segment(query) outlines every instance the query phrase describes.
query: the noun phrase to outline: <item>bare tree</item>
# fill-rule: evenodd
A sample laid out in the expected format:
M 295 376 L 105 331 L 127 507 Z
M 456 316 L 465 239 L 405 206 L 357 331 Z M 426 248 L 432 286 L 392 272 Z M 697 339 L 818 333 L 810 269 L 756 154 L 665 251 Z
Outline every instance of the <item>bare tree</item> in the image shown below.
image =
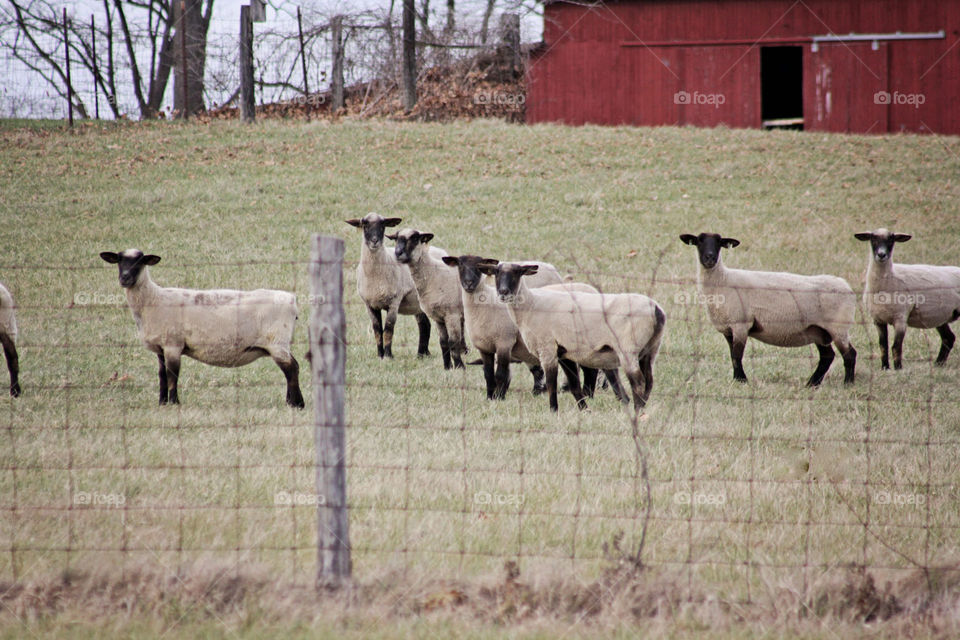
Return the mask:
M 114 117 L 125 116 L 117 99 L 121 76 L 116 67 L 118 63 L 129 69 L 130 81 L 140 117 L 153 118 L 160 113 L 171 73 L 178 59 L 179 28 L 183 24 L 188 64 L 188 99 L 191 112 L 203 109 L 203 77 L 206 61 L 206 41 L 214 0 L 103 0 L 103 16 L 99 18 L 95 36 L 86 25 L 88 16 L 72 19 L 68 14 L 68 28 L 71 57 L 85 67 L 94 78 L 95 86 L 106 95 Z M 60 2 L 53 0 L 9 0 L 0 12 L 0 46 L 6 47 L 16 59 L 38 74 L 56 94 L 66 98 L 68 92 L 66 71 L 63 67 L 64 41 Z M 81 98 L 74 90 L 74 108 L 85 118 L 89 111 Z M 120 37 L 119 46 L 126 52 L 126 61 L 117 61 L 114 39 Z M 97 48 L 97 60 L 93 55 L 93 37 L 107 44 Z M 178 21 L 181 2 L 185 9 L 186 20 Z

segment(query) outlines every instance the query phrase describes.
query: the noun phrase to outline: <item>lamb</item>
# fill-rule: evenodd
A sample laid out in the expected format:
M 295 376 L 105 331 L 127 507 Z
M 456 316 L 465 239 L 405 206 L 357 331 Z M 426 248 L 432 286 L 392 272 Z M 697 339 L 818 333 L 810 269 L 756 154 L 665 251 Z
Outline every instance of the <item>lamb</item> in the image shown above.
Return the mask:
M 119 265 L 119 281 L 124 290 L 142 342 L 159 360 L 159 404 L 179 404 L 178 383 L 181 356 L 186 355 L 206 364 L 225 367 L 239 367 L 268 354 L 284 373 L 287 382 L 286 403 L 291 406 L 303 409 L 304 403 L 298 382 L 299 365 L 290 350 L 298 311 L 295 294 L 283 291 L 262 289 L 243 291 L 222 289 L 196 290 L 158 286 L 150 277 L 148 267 L 158 264 L 160 256 L 146 255 L 138 249 L 129 249 L 120 253 L 102 252 L 99 256 L 106 262 Z
M 357 290 L 367 308 L 376 341 L 378 358 L 393 358 L 392 347 L 393 332 L 398 314 L 415 316 L 419 330 L 418 357 L 429 356 L 430 323 L 428 318 L 421 308 L 415 285 L 408 270 L 398 263 L 393 252 L 385 249 L 383 243 L 385 228 L 397 226 L 402 218 L 385 218 L 375 213 L 369 213 L 361 219 L 348 219 L 347 223 L 362 230 L 361 258 L 357 268 Z M 382 310 L 387 312 L 385 325 L 381 314 Z
M 659 349 L 666 320 L 665 313 L 655 301 L 641 294 L 606 294 L 536 289 L 527 287 L 524 277 L 537 273 L 538 265 L 501 263 L 495 267 L 486 263 L 480 266 L 481 272 L 495 276 L 497 294 L 507 308 L 530 352 L 536 355 L 544 369 L 551 410 L 557 411 L 557 380 L 558 366 L 563 368 L 579 408 L 586 408 L 586 403 L 572 363 L 597 369 L 615 369 L 622 366 L 631 385 L 635 411 L 640 412 L 648 400 L 653 384 L 653 364 Z
M 484 282 L 484 277 L 479 268 L 482 264 L 495 267 L 499 261 L 472 255 L 442 258 L 445 264 L 458 270 L 466 327 L 472 343 L 481 353 L 488 399 L 503 399 L 509 387 L 510 379 L 509 366 L 511 362 L 522 362 L 528 366 L 534 378 L 533 394 L 544 392 L 543 371 L 538 358 L 529 351 L 521 338 L 516 325 L 510 317 L 505 304 L 499 301 L 495 289 Z M 553 266 L 546 263 L 531 263 L 539 266 L 538 273 L 527 278 L 527 287 L 536 288 L 598 292 L 592 286 L 581 283 L 565 282 Z M 596 370 L 585 368 L 583 389 L 588 396 L 592 394 L 596 381 Z M 625 397 L 619 387 L 619 381 L 614 378 L 614 390 L 618 392 L 618 397 Z
M 831 341 L 836 345 L 843 358 L 846 384 L 854 383 L 856 352 L 849 339 L 849 331 L 854 322 L 856 298 L 848 283 L 840 277 L 826 275 L 808 276 L 789 273 L 752 271 L 726 268 L 721 261 L 720 248 L 732 248 L 741 244 L 738 240 L 713 233 L 702 233 L 698 235 L 683 234 L 679 237 L 685 244 L 697 246 L 699 263 L 698 282 L 714 327 L 726 337 L 732 361 L 735 381 L 746 382 L 742 359 L 748 336 L 774 346 L 797 347 L 815 343 L 819 353 L 819 363 L 806 385 L 819 386 L 835 357 Z
M 421 308 L 437 325 L 444 369 L 464 368 L 462 356 L 467 350 L 464 338 L 464 312 L 456 274 L 446 267 L 437 254 L 431 254 L 427 245 L 435 235 L 408 228 L 387 237 L 396 241 L 395 252 L 396 261 L 407 267 L 414 283 Z
M 960 318 L 960 268 L 951 266 L 911 265 L 893 264 L 892 253 L 895 243 L 908 241 L 912 235 L 891 232 L 882 228 L 874 231 L 854 234 L 857 239 L 871 242 L 871 252 L 866 275 L 866 284 L 863 295 L 864 306 L 872 318 L 878 330 L 882 369 L 889 369 L 887 324 L 893 325 L 895 333 L 893 347 L 894 369 L 902 369 L 902 346 L 907 326 L 921 329 L 936 328 L 941 338 L 941 345 L 935 364 L 941 366 L 945 363 L 955 341 L 955 336 L 948 324 Z
M 0 344 L 2 344 L 10 378 L 9 394 L 13 397 L 19 397 L 21 393 L 21 388 L 18 381 L 19 369 L 19 360 L 15 342 L 17 337 L 17 327 L 15 315 L 15 306 L 12 296 L 6 287 L 0 282 Z

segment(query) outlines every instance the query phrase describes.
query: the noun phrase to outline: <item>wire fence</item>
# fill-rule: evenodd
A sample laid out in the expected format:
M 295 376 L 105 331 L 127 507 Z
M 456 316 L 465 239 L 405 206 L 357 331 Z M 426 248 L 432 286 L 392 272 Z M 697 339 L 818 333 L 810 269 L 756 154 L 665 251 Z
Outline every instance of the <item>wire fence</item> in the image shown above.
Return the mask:
M 175 117 L 174 80 L 179 62 L 174 58 L 169 76 L 162 75 L 162 24 L 129 19 L 129 49 L 116 9 L 83 14 L 74 5 L 63 6 L 67 29 L 59 12 L 50 16 L 40 10 L 33 19 L 24 19 L 30 30 L 18 27 L 11 10 L 0 16 L 0 71 L 4 80 L 0 95 L 0 117 L 65 119 L 69 106 L 67 76 L 78 118 L 140 118 L 144 116 L 135 86 L 139 77 L 144 100 L 149 101 L 155 85 L 163 88 L 157 110 L 164 117 Z M 298 102 L 319 111 L 328 107 L 334 76 L 333 18 L 313 12 L 302 13 L 298 10 L 271 12 L 270 22 L 255 24 L 253 39 L 255 100 L 258 105 Z M 364 92 L 367 101 L 376 101 L 400 82 L 401 25 L 398 17 L 369 11 L 340 16 L 344 83 Z M 211 16 L 203 45 L 205 53 L 203 105 L 208 111 L 236 105 L 240 89 L 239 18 L 219 15 Z M 421 71 L 431 67 L 449 65 L 483 51 L 494 51 L 499 41 L 495 27 L 482 32 L 469 22 L 455 28 L 434 31 L 420 24 L 418 40 L 418 64 Z M 69 42 L 70 60 L 63 39 Z
M 517 365 L 505 400 L 487 400 L 480 366 L 442 370 L 434 330 L 430 357 L 417 359 L 414 319 L 402 316 L 397 325 L 393 360 L 378 358 L 366 311 L 355 290 L 355 260 L 344 263 L 346 450 L 346 504 L 354 576 L 361 581 L 386 568 L 460 578 L 488 575 L 511 561 L 531 575 L 564 573 L 587 581 L 608 567 L 630 562 L 681 576 L 691 594 L 706 586 L 735 601 L 751 602 L 790 593 L 808 603 L 820 586 L 853 569 L 875 571 L 894 580 L 956 571 L 960 518 L 957 506 L 960 401 L 952 392 L 956 368 L 931 366 L 936 347 L 926 331 L 907 334 L 905 372 L 880 372 L 872 323 L 859 312 L 850 334 L 860 354 L 855 385 L 842 386 L 839 360 L 818 390 L 801 386 L 816 363 L 812 348 L 778 349 L 751 342 L 745 362 L 750 384 L 732 383 L 726 345 L 706 316 L 694 279 L 658 275 L 660 262 L 649 272 L 616 274 L 579 268 L 575 255 L 545 257 L 605 291 L 640 291 L 657 299 L 668 315 L 665 338 L 654 367 L 655 384 L 646 412 L 637 417 L 606 389 L 598 389 L 584 412 L 564 393 L 556 416 Z M 0 457 L 0 579 L 23 583 L 53 572 L 108 567 L 124 572 L 147 564 L 175 574 L 206 562 L 232 568 L 263 566 L 279 579 L 312 584 L 318 570 L 318 515 L 333 505 L 316 480 L 325 468 L 314 442 L 313 402 L 302 413 L 283 405 L 281 372 L 267 362 L 222 370 L 185 358 L 179 380 L 181 405 L 156 407 L 157 359 L 140 345 L 114 268 L 102 266 L 3 265 L 0 270 L 17 301 L 22 397 L 8 400 L 0 415 L 4 443 Z M 297 292 L 301 310 L 292 350 L 303 365 L 309 312 L 326 301 L 309 294 L 311 264 L 299 261 L 190 263 L 171 257 L 152 270 L 155 280 L 166 286 L 273 288 Z M 57 272 L 59 283 L 44 290 L 21 283 Z M 307 398 L 309 369 L 302 365 L 300 379 Z

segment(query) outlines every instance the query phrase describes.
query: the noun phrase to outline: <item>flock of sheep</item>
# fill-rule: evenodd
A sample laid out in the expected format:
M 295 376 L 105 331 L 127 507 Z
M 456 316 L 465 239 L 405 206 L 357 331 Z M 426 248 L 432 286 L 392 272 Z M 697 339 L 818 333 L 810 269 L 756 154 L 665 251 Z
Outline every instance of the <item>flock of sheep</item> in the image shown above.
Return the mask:
M 387 235 L 402 219 L 371 214 L 346 221 L 364 233 L 356 283 L 371 320 L 378 356 L 392 358 L 392 339 L 398 314 L 415 315 L 419 329 L 418 356 L 429 355 L 430 320 L 436 323 L 444 368 L 463 367 L 467 336 L 480 354 L 488 399 L 503 399 L 510 385 L 510 363 L 523 363 L 532 371 L 534 394 L 548 392 L 550 409 L 558 410 L 557 378 L 560 368 L 580 409 L 594 392 L 600 370 L 620 401 L 629 402 L 617 375 L 621 368 L 629 383 L 635 411 L 643 409 L 653 386 L 653 368 L 667 320 L 664 311 L 652 298 L 636 293 L 601 293 L 593 286 L 564 279 L 553 265 L 534 261 L 505 262 L 473 255 L 452 256 L 429 244 L 434 235 L 409 228 Z M 105 262 L 116 264 L 142 343 L 159 358 L 159 404 L 178 404 L 180 358 L 185 355 L 210 365 L 236 367 L 269 355 L 286 376 L 286 404 L 301 409 L 304 405 L 298 379 L 300 366 L 290 350 L 298 311 L 294 293 L 275 290 L 197 290 L 157 286 L 147 270 L 161 258 L 131 249 L 99 254 Z M 820 359 L 807 385 L 820 385 L 835 356 L 832 343 L 843 357 L 846 384 L 855 381 L 856 351 L 848 338 L 856 310 L 855 293 L 844 279 L 827 275 L 809 276 L 726 268 L 720 257 L 721 249 L 737 247 L 740 241 L 711 233 L 680 235 L 681 241 L 698 249 L 698 286 L 712 323 L 728 342 L 735 380 L 746 381 L 742 359 L 748 337 L 782 348 L 816 344 Z M 893 368 L 902 368 L 902 344 L 907 327 L 937 328 L 942 341 L 936 364 L 943 365 L 956 339 L 948 325 L 960 316 L 960 267 L 893 264 L 893 247 L 912 236 L 880 230 L 855 234 L 856 239 L 871 243 L 863 302 L 878 330 L 882 368 L 889 368 L 888 325 L 894 326 Z M 15 304 L 8 290 L 0 283 L 0 338 L 10 376 L 10 396 L 20 396 Z M 392 249 L 385 247 L 385 238 L 396 242 Z

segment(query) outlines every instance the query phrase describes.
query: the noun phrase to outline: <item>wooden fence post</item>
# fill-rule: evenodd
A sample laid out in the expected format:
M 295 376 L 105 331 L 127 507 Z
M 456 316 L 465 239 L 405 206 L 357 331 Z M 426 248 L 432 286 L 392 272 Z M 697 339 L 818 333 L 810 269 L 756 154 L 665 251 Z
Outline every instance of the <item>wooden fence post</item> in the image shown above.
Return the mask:
M 72 127 L 74 123 L 73 106 L 73 91 L 71 75 L 70 50 L 67 10 L 65 6 L 62 11 L 63 25 L 63 32 L 65 52 L 65 60 L 67 92 L 68 110 L 69 126 Z
M 311 289 L 309 330 L 311 371 L 315 412 L 316 483 L 318 497 L 318 559 L 317 588 L 336 589 L 351 577 L 351 558 L 349 537 L 345 462 L 346 448 L 344 408 L 346 341 L 346 322 L 343 304 L 343 271 L 344 241 L 337 237 L 315 234 L 312 239 L 310 270 Z
M 402 100 L 403 108 L 409 112 L 415 107 L 417 99 L 416 80 L 417 82 L 415 6 L 414 0 L 403 0 L 402 27 L 402 50 L 401 65 L 402 89 Z
M 520 47 L 520 18 L 518 13 L 503 13 L 500 17 L 501 42 L 500 46 L 503 66 L 509 75 L 511 80 L 520 77 L 522 70 L 522 61 Z
M 253 60 L 253 34 L 252 19 L 249 5 L 241 5 L 240 10 L 240 79 L 241 90 L 240 111 L 242 122 L 251 123 L 255 121 L 255 106 Z
M 333 18 L 331 22 L 331 43 L 332 53 L 331 96 L 332 100 L 331 107 L 331 112 L 335 112 L 345 106 L 344 83 L 344 55 L 342 33 L 343 15 L 338 15 Z

